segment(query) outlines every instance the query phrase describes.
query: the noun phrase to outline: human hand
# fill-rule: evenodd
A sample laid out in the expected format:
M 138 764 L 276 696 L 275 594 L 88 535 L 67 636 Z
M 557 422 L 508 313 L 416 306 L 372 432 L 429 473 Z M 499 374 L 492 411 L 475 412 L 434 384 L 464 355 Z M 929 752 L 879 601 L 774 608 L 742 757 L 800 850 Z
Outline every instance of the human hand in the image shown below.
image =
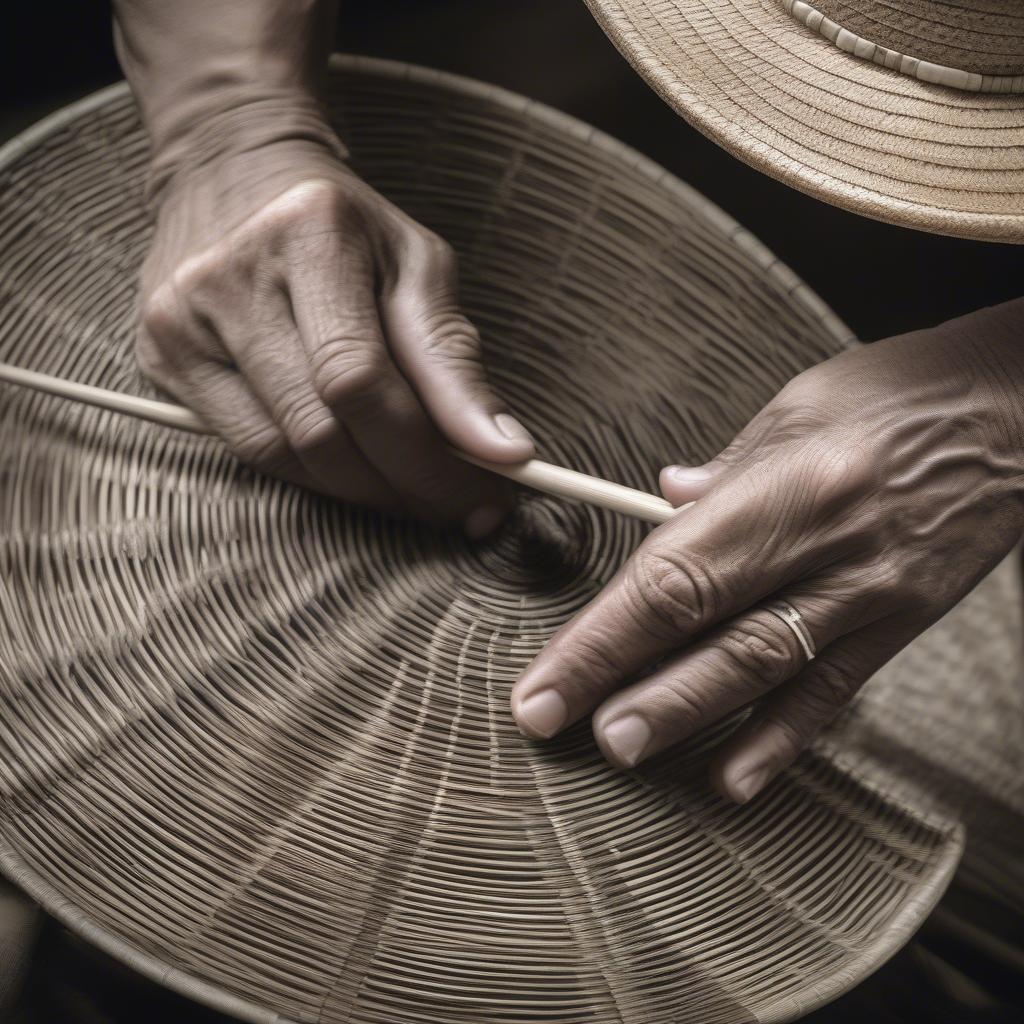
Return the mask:
M 942 325 L 857 349 L 814 367 L 792 380 L 717 459 L 700 468 L 669 467 L 662 472 L 662 490 L 673 505 L 696 502 L 653 533 L 592 603 L 553 637 L 513 688 L 512 708 L 519 726 L 529 736 L 546 739 L 593 710 L 593 733 L 607 759 L 628 768 L 677 743 L 734 709 L 757 702 L 754 713 L 722 748 L 711 772 L 718 789 L 739 803 L 752 797 L 799 754 L 878 668 L 964 596 L 1017 542 L 1024 526 L 1024 299 Z M 780 598 L 799 610 L 818 654 L 809 662 L 795 632 L 764 606 Z
M 484 379 L 477 332 L 458 308 L 455 259 L 448 244 L 408 217 L 353 174 L 328 147 L 307 139 L 285 139 L 255 146 L 220 136 L 214 160 L 179 158 L 174 176 L 163 184 L 155 238 L 143 271 L 137 353 L 142 372 L 199 414 L 244 463 L 340 498 L 439 521 L 459 520 L 473 537 L 497 527 L 511 503 L 506 483 L 451 456 L 447 443 L 490 462 L 516 462 L 533 456 L 533 442 Z M 236 112 L 232 124 L 246 123 Z

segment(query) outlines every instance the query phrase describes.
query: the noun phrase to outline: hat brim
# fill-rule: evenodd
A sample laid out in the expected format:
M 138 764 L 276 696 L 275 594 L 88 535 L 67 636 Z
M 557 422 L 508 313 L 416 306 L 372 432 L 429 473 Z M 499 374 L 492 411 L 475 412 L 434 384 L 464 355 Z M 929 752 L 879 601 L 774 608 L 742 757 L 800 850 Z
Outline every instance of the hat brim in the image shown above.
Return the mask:
M 963 92 L 927 83 L 849 54 L 793 19 L 778 0 L 671 0 L 585 0 L 606 33 L 644 79 L 694 127 L 746 163 L 803 192 L 853 212 L 906 227 L 966 238 L 1015 243 L 1024 241 L 1024 96 Z

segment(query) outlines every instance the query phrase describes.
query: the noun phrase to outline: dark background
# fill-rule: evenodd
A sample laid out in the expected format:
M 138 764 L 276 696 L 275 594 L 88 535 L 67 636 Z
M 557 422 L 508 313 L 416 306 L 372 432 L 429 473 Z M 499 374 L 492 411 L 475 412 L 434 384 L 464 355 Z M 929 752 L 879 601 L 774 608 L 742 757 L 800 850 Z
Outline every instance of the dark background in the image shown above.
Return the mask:
M 1024 293 L 1024 248 L 943 238 L 880 224 L 830 207 L 770 180 L 727 155 L 686 125 L 644 85 L 604 36 L 579 0 L 344 0 L 337 48 L 424 64 L 494 82 L 574 114 L 641 150 L 717 202 L 796 270 L 865 341 L 927 325 Z M 808 1019 L 808 1024 L 852 1024 L 871 1017 L 875 1024 L 974 1024 L 1022 1020 L 1021 978 L 1004 973 L 934 917 L 915 941 L 854 993 Z M 58 3 L 6 3 L 0 34 L 0 141 L 75 97 L 121 78 L 111 43 L 109 5 L 98 0 Z M 18 1024 L 126 1024 L 140 1020 L 206 1023 L 222 1019 L 158 990 L 49 922 L 44 930 Z

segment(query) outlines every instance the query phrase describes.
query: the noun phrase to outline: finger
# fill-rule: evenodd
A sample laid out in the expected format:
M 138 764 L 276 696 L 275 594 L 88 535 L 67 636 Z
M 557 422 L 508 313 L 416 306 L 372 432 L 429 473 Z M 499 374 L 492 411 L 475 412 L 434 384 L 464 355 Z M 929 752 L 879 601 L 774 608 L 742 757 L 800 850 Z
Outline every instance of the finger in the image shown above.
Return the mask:
M 321 237 L 321 258 L 291 268 L 289 282 L 292 308 L 310 365 L 314 386 L 322 401 L 343 421 L 367 459 L 405 500 L 411 510 L 429 519 L 461 521 L 469 534 L 480 537 L 498 527 L 511 507 L 511 489 L 501 480 L 455 459 L 389 355 L 384 342 L 373 287 L 373 273 L 365 257 L 343 247 L 336 234 Z
M 755 452 L 762 451 L 773 441 L 781 440 L 781 426 L 789 417 L 785 415 L 786 401 L 778 395 L 749 422 L 715 458 L 703 464 L 695 466 L 669 465 L 661 471 L 659 482 L 664 497 L 675 507 L 700 499 L 710 492 L 728 470 L 745 465 Z
M 597 707 L 607 696 L 659 660 L 696 639 L 708 629 L 754 606 L 761 600 L 857 550 L 856 531 L 847 536 L 834 528 L 834 509 L 841 509 L 854 483 L 829 442 L 780 448 L 769 458 L 752 457 L 740 467 L 722 475 L 713 492 L 652 533 L 592 603 L 563 628 L 547 644 L 512 690 L 512 711 L 524 734 L 545 739 Z
M 894 640 L 891 630 L 880 624 L 873 624 L 852 632 L 838 640 L 763 704 L 728 743 L 716 759 L 711 774 L 716 787 L 721 793 L 739 804 L 751 799 L 796 758 L 848 703 L 864 683 L 904 645 L 905 640 Z
M 456 260 L 449 246 L 435 236 L 414 235 L 402 259 L 395 285 L 385 291 L 381 301 L 381 311 L 387 337 L 398 364 L 438 427 L 452 445 L 481 459 L 499 462 L 519 462 L 533 457 L 536 453 L 532 437 L 486 380 L 478 332 L 462 313 L 458 303 Z
M 223 344 L 264 410 L 268 413 L 317 490 L 358 504 L 368 504 L 393 512 L 401 511 L 404 504 L 389 484 L 365 458 L 342 423 L 326 405 L 313 386 L 305 351 L 293 322 L 284 292 L 272 287 L 253 297 L 246 317 L 222 316 L 215 323 Z
M 234 366 L 214 359 L 211 354 L 225 352 L 219 339 L 193 317 L 182 316 L 149 327 L 149 333 L 162 351 L 170 353 L 165 368 L 172 368 L 160 381 L 163 387 L 198 414 L 225 443 L 235 457 L 256 469 L 331 496 L 370 505 L 395 513 L 402 512 L 402 504 L 395 494 L 365 462 L 352 445 L 351 459 L 334 467 L 333 483 L 312 474 L 294 453 L 284 433 L 250 385 Z
M 744 560 L 734 557 L 725 543 L 729 537 L 733 543 L 750 532 L 745 519 L 728 510 L 728 503 L 716 502 L 723 510 L 720 518 L 710 505 L 697 504 L 691 513 L 655 530 L 599 594 L 583 611 L 555 634 L 512 689 L 512 713 L 525 735 L 546 739 L 597 707 L 609 694 L 655 662 L 689 642 L 710 627 L 744 610 L 783 584 L 767 562 L 756 575 L 743 573 Z M 702 551 L 721 551 L 713 566 Z
M 183 289 L 171 283 L 157 288 L 147 299 L 141 319 L 138 353 L 143 372 L 200 415 L 223 440 L 238 459 L 256 468 L 334 497 L 372 505 L 396 513 L 403 509 L 396 495 L 362 458 L 355 446 L 349 443 L 347 456 L 332 463 L 330 475 L 312 473 L 294 454 L 283 431 L 247 381 L 236 370 L 225 339 L 208 314 L 201 317 Z M 244 309 L 251 314 L 250 303 L 226 284 L 217 290 L 222 298 L 222 309 Z M 245 317 L 220 316 L 222 331 L 230 334 Z M 232 338 L 233 347 L 241 353 L 252 338 Z
M 216 363 L 199 361 L 180 367 L 170 386 L 171 393 L 195 411 L 222 439 L 233 455 L 240 461 L 269 475 L 278 476 L 306 487 L 315 488 L 315 482 L 292 452 L 282 432 L 241 375 L 235 369 Z
M 610 762 L 627 769 L 681 742 L 728 713 L 757 700 L 797 674 L 808 662 L 808 654 L 795 630 L 770 609 L 774 599 L 762 607 L 743 613 L 656 669 L 650 675 L 608 698 L 594 716 L 594 737 Z M 798 610 L 813 642 L 812 649 L 821 650 L 853 626 L 854 606 L 818 592 L 805 590 L 782 594 L 781 598 Z
M 673 506 L 678 507 L 701 498 L 710 492 L 716 479 L 726 468 L 724 464 L 712 462 L 703 465 L 695 466 L 669 465 L 661 470 L 659 484 L 663 495 Z
M 239 420 L 252 424 L 259 448 L 265 445 L 274 462 L 285 463 L 289 454 L 265 409 L 234 367 L 220 337 L 189 303 L 181 290 L 170 285 L 160 287 L 147 299 L 140 324 L 139 362 L 143 372 L 157 380 L 161 387 L 182 403 L 197 412 L 208 426 L 225 441 L 234 454 L 239 455 L 226 434 L 243 441 L 241 449 L 247 456 L 252 454 L 239 429 Z

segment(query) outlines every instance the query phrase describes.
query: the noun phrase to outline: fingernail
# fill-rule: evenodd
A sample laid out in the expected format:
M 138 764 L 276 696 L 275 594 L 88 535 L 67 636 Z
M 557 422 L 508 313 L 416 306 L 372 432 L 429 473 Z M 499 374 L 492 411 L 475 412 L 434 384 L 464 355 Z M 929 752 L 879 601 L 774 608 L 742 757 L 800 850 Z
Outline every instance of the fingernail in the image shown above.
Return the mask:
M 712 478 L 713 472 L 703 467 L 689 467 L 677 465 L 673 465 L 665 468 L 666 475 L 674 482 L 682 484 L 693 484 L 702 483 Z
M 512 415 L 505 413 L 501 413 L 494 416 L 494 422 L 501 433 L 508 439 L 514 441 L 525 441 L 533 444 L 533 438 L 524 426 Z
M 498 506 L 486 505 L 475 509 L 466 519 L 464 523 L 464 531 L 471 540 L 479 540 L 491 534 L 499 527 L 506 517 L 506 511 Z
M 546 689 L 525 699 L 519 706 L 516 718 L 520 725 L 525 727 L 529 734 L 539 738 L 550 738 L 564 726 L 568 717 L 568 707 L 563 697 L 555 689 Z
M 736 779 L 730 787 L 737 801 L 742 804 L 748 801 L 763 789 L 772 776 L 771 767 L 766 765 L 756 766 L 745 772 Z
M 641 715 L 632 713 L 615 720 L 602 730 L 605 742 L 617 761 L 626 767 L 633 767 L 641 758 L 652 737 L 652 730 L 646 719 Z

